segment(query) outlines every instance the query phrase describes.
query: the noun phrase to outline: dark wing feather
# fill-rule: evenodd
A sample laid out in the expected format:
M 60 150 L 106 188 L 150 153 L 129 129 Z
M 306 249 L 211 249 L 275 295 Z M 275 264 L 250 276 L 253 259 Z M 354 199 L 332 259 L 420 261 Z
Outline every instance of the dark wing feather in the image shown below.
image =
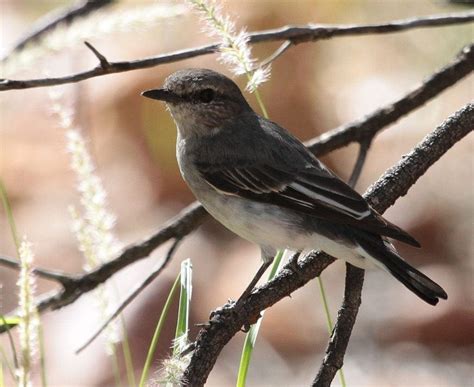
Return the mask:
M 235 195 L 261 202 L 278 205 L 286 208 L 332 222 L 348 225 L 377 234 L 387 236 L 415 246 L 419 246 L 418 242 L 404 231 L 384 219 L 370 208 L 363 197 L 321 165 L 305 167 L 293 170 L 289 168 L 285 170 L 264 164 L 256 164 L 239 168 L 227 168 L 210 164 L 195 163 L 202 177 L 214 188 L 224 194 Z

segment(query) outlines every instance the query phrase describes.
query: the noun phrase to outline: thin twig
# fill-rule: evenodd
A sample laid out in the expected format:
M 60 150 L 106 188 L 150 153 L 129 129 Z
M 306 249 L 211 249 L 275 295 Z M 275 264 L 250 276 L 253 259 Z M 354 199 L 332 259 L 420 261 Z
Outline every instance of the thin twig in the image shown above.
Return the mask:
M 276 29 L 252 33 L 248 35 L 251 43 L 257 43 L 278 40 L 290 40 L 297 45 L 297 43 L 327 39 L 335 37 L 372 34 L 383 34 L 399 32 L 415 28 L 422 28 L 466 23 L 474 21 L 474 11 L 463 12 L 440 15 L 432 15 L 424 17 L 417 17 L 397 20 L 389 22 L 363 25 L 334 25 L 312 24 L 305 26 L 287 26 Z
M 277 50 L 274 51 L 271 55 L 256 66 L 256 68 L 263 67 L 265 67 L 269 65 L 274 62 L 277 58 L 284 54 L 293 44 L 291 40 L 287 40 L 280 45 Z
M 157 263 L 148 276 L 140 283 L 135 286 L 116 309 L 90 337 L 84 344 L 74 352 L 78 354 L 92 343 L 121 312 L 147 287 L 165 268 L 171 260 L 181 240 L 182 239 L 176 239 L 170 248 L 164 260 Z
M 199 332 L 196 342 L 196 346 L 189 364 L 183 375 L 183 381 L 192 386 L 203 386 L 222 349 L 235 334 L 240 331 L 241 327 L 252 322 L 264 310 L 290 294 L 321 273 L 326 266 L 333 262 L 334 258 L 330 257 L 323 253 L 312 253 L 298 262 L 299 270 L 294 270 L 286 265 L 276 277 L 256 290 L 235 309 L 235 304 L 227 304 L 212 313 L 209 324 Z M 405 156 L 370 187 L 364 196 L 375 210 L 382 213 L 400 197 L 404 195 L 429 168 L 457 142 L 471 132 L 474 127 L 474 104 L 468 104 L 450 117 L 422 140 L 409 154 Z M 348 337 L 355 321 L 355 312 L 348 312 L 347 317 L 336 323 L 340 325 L 347 323 L 346 328 L 339 330 L 340 337 Z M 326 362 L 321 366 L 325 369 L 317 375 L 327 374 L 331 377 L 324 380 L 332 380 L 338 368 L 342 364 L 342 360 L 334 365 Z M 343 338 L 334 342 L 334 351 L 343 359 L 347 343 Z M 358 270 L 350 268 L 347 273 L 357 281 Z M 344 300 L 349 304 L 357 294 L 353 293 Z M 326 386 L 329 384 L 316 384 Z M 358 310 L 356 305 L 353 309 Z
M 360 142 L 359 151 L 357 159 L 351 175 L 347 183 L 354 189 L 359 178 L 366 160 L 367 154 L 371 144 L 373 138 L 366 138 Z
M 19 41 L 1 61 L 5 61 L 12 53 L 22 50 L 27 44 L 30 44 L 40 39 L 60 24 L 69 24 L 76 19 L 80 17 L 83 17 L 97 10 L 114 2 L 116 0 L 84 0 L 72 6 L 59 10 L 55 10 L 41 18 L 38 22 L 35 23 L 28 34 Z
M 98 59 L 100 63 L 101 68 L 105 69 L 111 65 L 104 55 L 99 52 L 93 45 L 86 41 L 84 43 L 92 52 Z
M 72 282 L 72 279 L 70 275 L 55 270 L 51 270 L 36 267 L 31 270 L 34 274 L 45 279 L 51 280 L 59 283 L 63 285 L 66 285 Z M 22 269 L 20 261 L 14 258 L 4 256 L 0 256 L 0 265 L 18 270 Z
M 380 34 L 397 32 L 414 28 L 443 26 L 466 23 L 474 21 L 474 12 L 463 12 L 455 14 L 432 16 L 400 20 L 387 23 L 366 25 L 323 25 L 287 26 L 277 29 L 254 32 L 249 34 L 249 43 L 259 43 L 271 41 L 288 40 L 295 44 L 306 42 L 311 42 L 334 37 L 367 34 Z M 58 85 L 77 82 L 99 76 L 152 67 L 217 52 L 220 47 L 218 43 L 174 52 L 134 61 L 110 62 L 106 68 L 98 67 L 85 71 L 63 77 L 22 80 L 0 80 L 0 91 Z

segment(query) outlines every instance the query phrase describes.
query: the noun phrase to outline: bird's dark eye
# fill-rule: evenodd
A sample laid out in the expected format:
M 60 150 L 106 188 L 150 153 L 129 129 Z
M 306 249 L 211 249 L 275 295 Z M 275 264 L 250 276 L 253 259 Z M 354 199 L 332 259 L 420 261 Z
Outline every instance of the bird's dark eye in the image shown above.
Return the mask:
M 209 88 L 202 90 L 198 93 L 198 97 L 200 101 L 204 103 L 208 103 L 212 101 L 213 100 L 215 96 L 215 91 L 212 89 Z

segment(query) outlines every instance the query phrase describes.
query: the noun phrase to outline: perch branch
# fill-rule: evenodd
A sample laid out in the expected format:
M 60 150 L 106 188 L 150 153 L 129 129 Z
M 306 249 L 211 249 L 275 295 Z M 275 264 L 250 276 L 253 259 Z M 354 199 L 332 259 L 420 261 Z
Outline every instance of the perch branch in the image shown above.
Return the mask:
M 286 26 L 282 28 L 249 33 L 249 44 L 283 40 L 290 41 L 294 44 L 305 42 L 311 42 L 341 36 L 369 34 L 380 34 L 397 32 L 414 28 L 443 26 L 466 23 L 474 21 L 474 12 L 470 11 L 447 15 L 431 16 L 400 20 L 382 24 L 360 25 L 324 25 Z M 96 66 L 95 68 L 74 74 L 61 77 L 23 80 L 12 80 L 4 79 L 0 81 L 0 91 L 41 87 L 73 83 L 99 76 L 152 67 L 217 52 L 220 47 L 218 43 L 187 49 L 134 61 L 109 62 L 108 67 Z
M 295 263 L 287 264 L 275 278 L 256 290 L 236 308 L 235 304 L 229 303 L 211 314 L 209 323 L 198 334 L 193 354 L 189 365 L 184 373 L 182 383 L 194 386 L 203 386 L 222 349 L 241 327 L 255 322 L 261 312 L 299 288 L 320 274 L 322 270 L 335 259 L 324 254 L 312 252 L 297 263 L 298 266 L 295 270 Z M 378 212 L 382 213 L 400 197 L 404 195 L 428 169 L 434 163 L 456 143 L 474 129 L 474 104 L 468 104 L 450 117 L 436 129 L 425 137 L 412 151 L 391 168 L 369 188 L 364 196 Z M 314 383 L 319 386 L 329 386 L 323 379 L 330 382 L 341 365 L 358 308 L 357 292 L 344 300 L 348 307 L 347 312 L 339 314 L 334 333 L 331 340 L 331 347 Z M 362 281 L 357 277 L 364 271 L 348 270 L 348 275 L 362 286 Z
M 474 129 L 474 104 L 470 103 L 450 117 L 434 131 L 425 137 L 422 142 L 418 145 L 407 155 L 400 160 L 398 164 L 386 171 L 382 177 L 369 187 L 365 195 L 370 201 L 372 207 L 381 212 L 392 205 L 396 199 L 405 195 L 410 187 L 451 147 Z M 347 265 L 347 272 L 345 294 L 342 307 L 339 312 L 333 334 L 327 348 L 325 357 L 318 373 L 312 386 L 325 387 L 330 385 L 338 369 L 342 368 L 344 356 L 361 301 L 361 294 L 364 275 L 363 270 Z M 410 185 L 404 184 L 408 180 Z

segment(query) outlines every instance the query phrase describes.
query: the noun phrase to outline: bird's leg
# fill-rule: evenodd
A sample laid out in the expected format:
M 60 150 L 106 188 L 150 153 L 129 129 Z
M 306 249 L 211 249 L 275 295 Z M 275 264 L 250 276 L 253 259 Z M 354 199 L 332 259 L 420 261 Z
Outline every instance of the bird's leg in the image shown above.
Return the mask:
M 254 287 L 265 272 L 272 262 L 272 260 L 264 260 L 254 277 L 250 283 L 242 294 L 237 301 L 237 303 L 239 303 L 247 297 L 252 291 Z

